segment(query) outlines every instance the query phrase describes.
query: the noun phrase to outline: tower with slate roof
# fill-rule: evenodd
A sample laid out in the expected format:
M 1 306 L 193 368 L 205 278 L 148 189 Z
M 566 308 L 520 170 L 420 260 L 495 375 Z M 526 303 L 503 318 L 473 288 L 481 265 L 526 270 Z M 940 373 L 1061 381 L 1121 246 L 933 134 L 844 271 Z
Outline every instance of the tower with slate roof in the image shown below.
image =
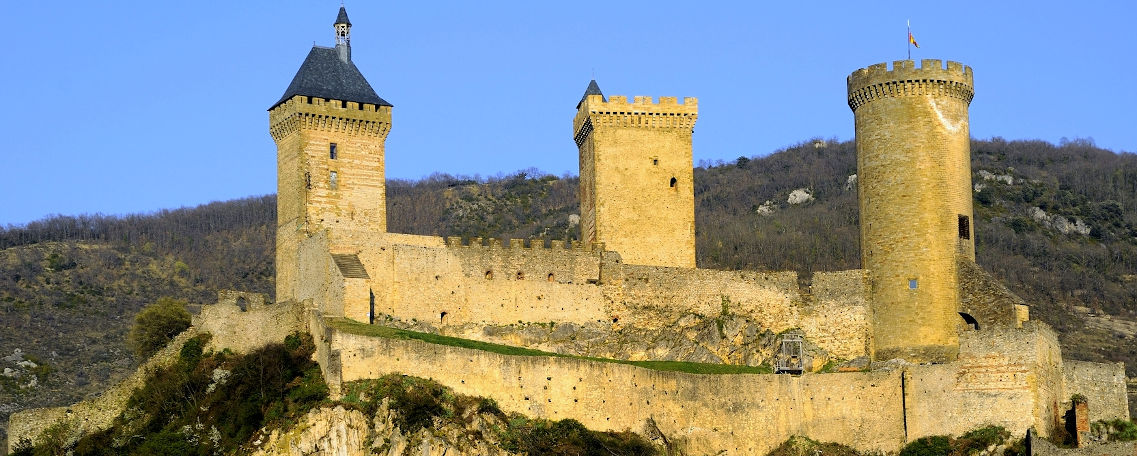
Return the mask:
M 573 124 L 574 138 L 579 150 L 582 241 L 589 243 L 602 243 L 605 249 L 619 252 L 623 261 L 630 264 L 695 268 L 695 256 L 692 137 L 698 111 L 696 98 L 688 97 L 681 103 L 674 97 L 661 97 L 657 103 L 649 96 L 636 96 L 630 103 L 625 95 L 606 98 L 592 79 L 578 105 Z
M 334 25 L 335 47 L 313 46 L 281 98 L 269 108 L 270 132 L 277 146 L 278 168 L 278 197 L 276 265 L 277 274 L 276 295 L 280 301 L 294 298 L 299 276 L 299 250 L 301 242 L 316 233 L 325 232 L 331 245 L 358 245 L 361 240 L 386 230 L 384 143 L 391 126 L 391 104 L 379 97 L 351 60 L 350 33 L 351 24 L 342 5 Z

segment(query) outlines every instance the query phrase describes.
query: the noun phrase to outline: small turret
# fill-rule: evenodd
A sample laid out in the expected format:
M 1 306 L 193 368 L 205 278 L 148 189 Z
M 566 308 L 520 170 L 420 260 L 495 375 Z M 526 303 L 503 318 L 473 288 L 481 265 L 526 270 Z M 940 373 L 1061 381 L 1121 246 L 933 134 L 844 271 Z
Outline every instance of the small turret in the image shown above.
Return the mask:
M 596 80 L 592 79 L 587 87 L 585 92 L 581 99 L 578 103 L 576 107 L 579 111 L 580 106 L 586 101 L 589 95 L 598 95 L 602 97 L 602 100 L 606 101 L 601 90 L 598 85 Z
M 340 60 L 347 62 L 351 61 L 350 34 L 351 23 L 348 17 L 345 7 L 341 6 L 339 10 L 337 18 L 334 24 L 336 49 Z

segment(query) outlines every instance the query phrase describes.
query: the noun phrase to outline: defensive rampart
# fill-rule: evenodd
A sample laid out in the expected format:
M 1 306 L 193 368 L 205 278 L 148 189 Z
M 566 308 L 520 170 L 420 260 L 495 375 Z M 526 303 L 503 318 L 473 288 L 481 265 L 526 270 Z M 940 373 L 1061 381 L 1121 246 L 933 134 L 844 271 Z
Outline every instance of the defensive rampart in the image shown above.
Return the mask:
M 1022 329 L 998 328 L 960 333 L 960 357 L 953 363 L 909 367 L 905 387 L 909 438 L 947 434 L 959 435 L 969 430 L 988 425 L 1000 425 L 1019 436 L 1033 426 L 1044 436 L 1050 436 L 1054 429 L 1062 390 L 1062 360 L 1055 333 L 1049 327 L 1037 322 L 1028 322 Z
M 494 398 L 505 410 L 550 419 L 573 418 L 594 429 L 644 431 L 650 418 L 667 437 L 688 442 L 690 454 L 764 454 L 793 434 L 842 443 L 867 451 L 895 451 L 906 442 L 928 435 L 961 434 L 980 427 L 999 424 L 1018 436 L 1032 428 L 1050 436 L 1063 410 L 1063 372 L 1080 377 L 1065 389 L 1076 389 L 1116 372 L 1116 366 L 1077 362 L 1079 373 L 1063 368 L 1054 332 L 1043 324 L 1029 323 L 1023 327 L 973 331 L 963 334 L 959 361 L 947 364 L 907 366 L 899 370 L 795 376 L 766 374 L 697 375 L 566 357 L 515 356 L 416 341 L 369 337 L 324 327 L 320 317 L 312 317 L 320 335 L 319 357 L 334 391 L 344 382 L 397 373 L 434 379 L 460 393 Z M 1099 418 L 1127 414 L 1123 388 L 1104 386 L 1093 400 L 1103 404 Z
M 1081 361 L 1065 360 L 1063 373 L 1065 393 L 1062 397 L 1067 401 L 1074 395 L 1080 395 L 1086 398 L 1090 423 L 1102 420 L 1129 419 L 1128 399 L 1125 393 L 1127 381 L 1123 363 L 1097 363 Z
M 247 352 L 263 346 L 268 343 L 282 341 L 293 332 L 306 330 L 303 319 L 303 309 L 299 304 L 293 302 L 266 304 L 266 297 L 262 294 L 224 290 L 219 292 L 217 304 L 203 306 L 199 315 L 194 316 L 193 323 L 198 332 L 211 334 L 209 348 L 219 351 L 226 348 L 239 352 Z
M 813 274 L 810 288 L 800 290 L 796 272 L 727 271 L 623 264 L 619 255 L 596 246 L 557 242 L 511 240 L 507 245 L 496 239 L 485 240 L 385 234 L 371 238 L 362 248 L 350 249 L 329 245 L 323 234 L 308 239 L 300 249 L 301 271 L 310 279 L 298 287 L 300 299 L 313 299 L 325 315 L 344 316 L 360 322 L 371 322 L 371 315 L 383 314 L 440 325 L 471 323 L 510 324 L 521 322 L 607 322 L 644 328 L 662 327 L 688 312 L 711 317 L 727 313 L 746 317 L 775 333 L 798 327 L 808 339 L 838 358 L 850 359 L 865 355 L 868 335 L 868 287 L 864 270 Z M 339 268 L 329 254 L 354 255 L 366 271 L 352 275 Z
M 408 340 L 373 338 L 326 328 L 323 352 L 332 358 L 320 364 L 335 367 L 324 372 L 332 384 L 398 373 L 434 379 L 459 393 L 492 397 L 504 410 L 554 420 L 573 418 L 593 429 L 644 431 L 650 418 L 668 438 L 686 440 L 690 454 L 713 454 L 724 450 L 730 454 L 764 454 L 792 435 L 805 435 L 819 440 L 844 442 L 864 450 L 895 450 L 904 442 L 900 372 L 830 374 L 803 376 L 743 374 L 705 375 L 653 370 L 628 365 L 559 357 L 514 356 Z

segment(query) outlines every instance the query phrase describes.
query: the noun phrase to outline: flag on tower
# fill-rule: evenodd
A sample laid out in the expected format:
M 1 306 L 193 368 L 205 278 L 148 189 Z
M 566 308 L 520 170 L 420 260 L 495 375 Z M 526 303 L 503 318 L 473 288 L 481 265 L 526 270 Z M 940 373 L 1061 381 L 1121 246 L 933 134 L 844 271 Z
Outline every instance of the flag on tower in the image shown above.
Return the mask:
M 914 37 L 910 29 L 910 20 L 908 23 L 908 39 L 910 44 L 915 46 L 915 47 L 919 48 L 919 46 Z

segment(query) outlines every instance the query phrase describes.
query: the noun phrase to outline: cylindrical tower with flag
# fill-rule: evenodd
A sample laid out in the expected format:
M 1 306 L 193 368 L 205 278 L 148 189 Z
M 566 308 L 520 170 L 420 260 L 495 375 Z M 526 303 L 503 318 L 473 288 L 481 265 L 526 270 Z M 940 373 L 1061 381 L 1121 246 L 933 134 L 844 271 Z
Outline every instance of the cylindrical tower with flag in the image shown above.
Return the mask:
M 958 261 L 974 261 L 974 251 L 968 108 L 974 94 L 972 69 L 956 62 L 948 62 L 945 68 L 940 60 L 923 60 L 919 69 L 912 60 L 895 61 L 891 70 L 883 63 L 856 70 L 847 79 L 849 105 L 854 114 L 857 149 L 862 262 L 870 277 L 872 358 L 876 362 L 900 357 L 911 362 L 943 362 L 955 359 L 958 352 L 958 331 L 961 323 Z

